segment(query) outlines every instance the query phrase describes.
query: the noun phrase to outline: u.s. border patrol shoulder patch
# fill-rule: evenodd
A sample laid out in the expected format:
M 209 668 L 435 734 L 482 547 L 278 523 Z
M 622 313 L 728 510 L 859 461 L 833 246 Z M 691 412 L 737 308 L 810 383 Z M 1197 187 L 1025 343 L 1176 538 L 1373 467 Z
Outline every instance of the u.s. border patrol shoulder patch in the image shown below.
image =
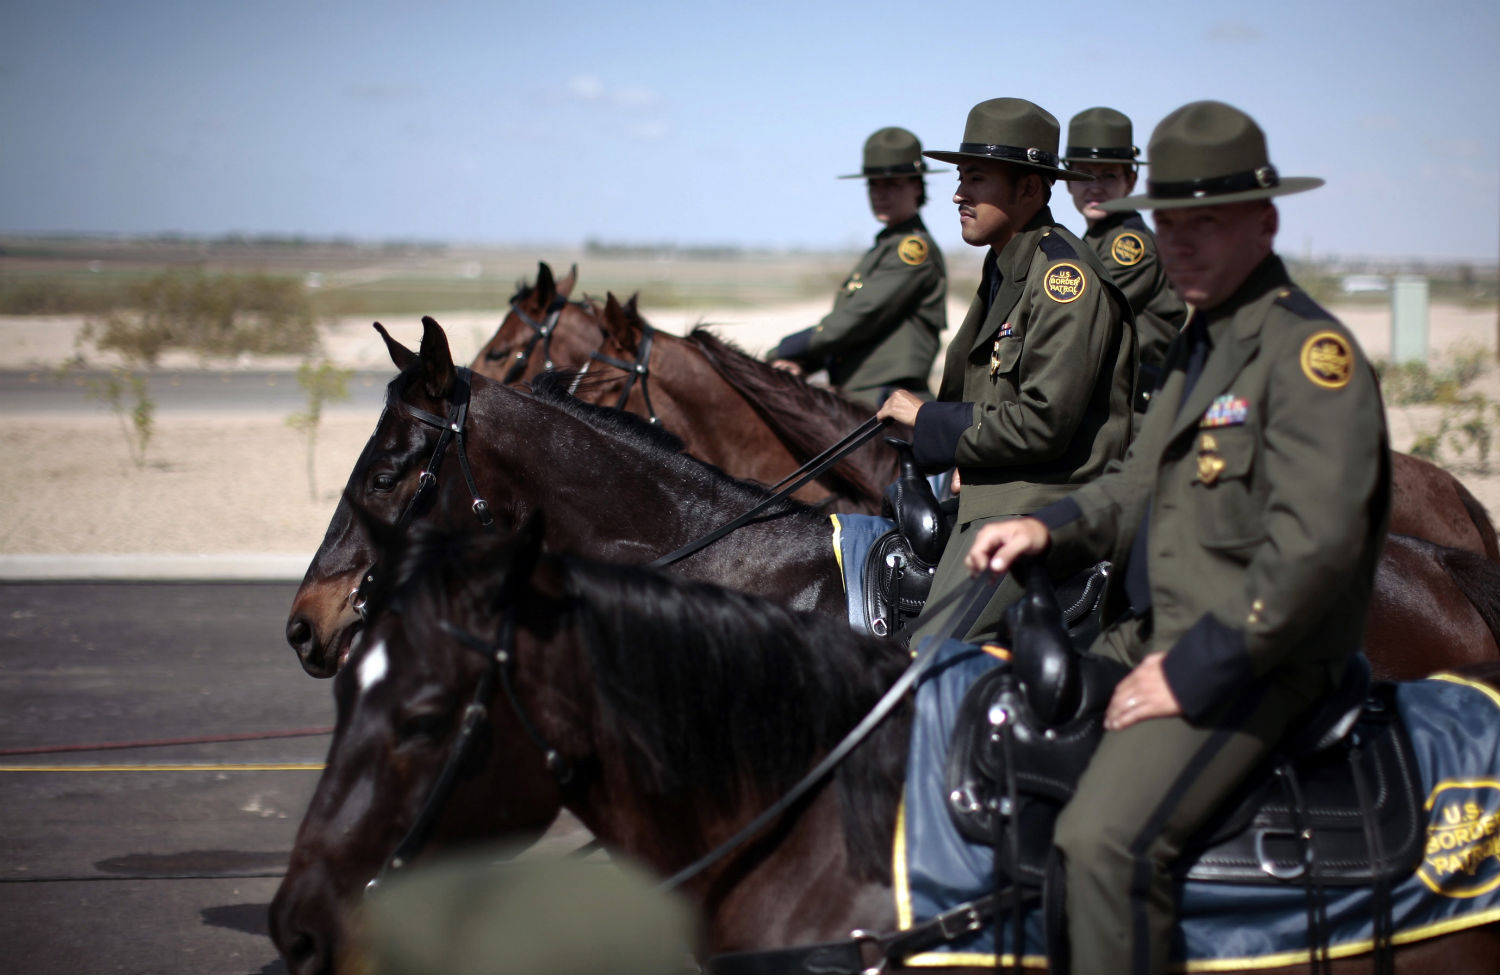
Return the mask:
M 909 265 L 916 266 L 924 263 L 928 255 L 928 245 L 923 239 L 917 236 L 908 236 L 901 240 L 897 247 L 897 254 L 903 262 Z
M 1048 268 L 1043 279 L 1043 288 L 1047 295 L 1055 301 L 1062 303 L 1069 303 L 1081 297 L 1086 290 L 1087 278 L 1078 266 L 1069 262 L 1060 262 Z
M 1125 231 L 1115 237 L 1111 245 L 1111 257 L 1122 266 L 1128 267 L 1139 263 L 1145 255 L 1145 242 L 1136 232 Z
M 1309 337 L 1303 344 L 1300 357 L 1301 367 L 1308 379 L 1316 385 L 1330 389 L 1338 389 L 1347 385 L 1352 375 L 1353 361 L 1352 350 L 1347 340 L 1341 335 L 1332 331 L 1320 331 Z

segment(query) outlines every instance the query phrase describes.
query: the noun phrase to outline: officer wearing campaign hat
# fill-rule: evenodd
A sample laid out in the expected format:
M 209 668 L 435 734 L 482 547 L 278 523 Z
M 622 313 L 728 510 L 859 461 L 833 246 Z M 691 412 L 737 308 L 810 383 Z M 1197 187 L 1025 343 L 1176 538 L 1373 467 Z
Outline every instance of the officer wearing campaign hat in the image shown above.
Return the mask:
M 1121 112 L 1104 106 L 1083 110 L 1070 120 L 1063 162 L 1072 170 L 1095 178 L 1067 184 L 1075 205 L 1088 223 L 1082 240 L 1094 249 L 1129 301 L 1135 318 L 1139 362 L 1136 409 L 1143 412 L 1159 379 L 1166 350 L 1186 319 L 1186 307 L 1171 286 L 1158 259 L 1155 237 L 1136 210 L 1105 212 L 1101 204 L 1129 195 L 1136 185 L 1139 161 L 1130 119 Z
M 867 180 L 869 202 L 876 219 L 884 225 L 872 246 L 839 288 L 832 311 L 816 325 L 783 338 L 769 356 L 774 364 L 799 374 L 827 368 L 830 383 L 874 408 L 894 389 L 908 390 L 921 397 L 930 398 L 928 379 L 946 323 L 946 271 L 943 257 L 918 214 L 926 199 L 924 176 L 931 171 L 923 161 L 920 140 L 905 128 L 891 127 L 874 132 L 865 143 L 862 172 L 838 178 Z
M 929 601 L 937 601 L 965 582 L 964 556 L 977 529 L 990 520 L 1029 513 L 1065 496 L 1123 458 L 1130 439 L 1136 352 L 1129 305 L 1094 252 L 1053 219 L 1048 205 L 1053 182 L 1087 180 L 1087 175 L 1060 166 L 1058 120 L 1036 104 L 1016 97 L 984 100 L 970 111 L 959 148 L 923 154 L 957 164 L 959 181 L 954 197 L 965 242 L 987 248 L 981 284 L 962 325 L 949 344 L 938 400 L 924 404 L 900 393 L 892 394 L 878 415 L 914 425 L 913 454 L 930 471 L 957 467 L 961 484 L 957 522 L 934 576 Z M 971 638 L 991 631 L 1020 588 L 1007 580 L 969 631 Z
M 1104 738 L 1057 823 L 1055 840 L 1065 867 L 1072 962 L 1075 972 L 1167 969 L 1173 921 L 1171 865 L 1201 826 L 1314 704 L 1337 684 L 1360 645 L 1389 508 L 1389 450 L 1377 377 L 1351 333 L 1292 282 L 1272 247 L 1279 220 L 1272 198 L 1311 189 L 1322 180 L 1282 177 L 1269 159 L 1264 134 L 1251 117 L 1226 103 L 1192 102 L 1164 118 L 1150 139 L 1147 193 L 1104 203 L 1104 210 L 1154 208 L 1161 260 L 1191 310 L 1188 322 L 1167 353 L 1165 377 L 1124 466 L 1034 515 L 988 526 L 969 555 L 971 570 L 1002 570 L 1020 555 L 1046 553 L 1054 573 L 1107 556 L 1114 565 L 1104 597 L 1107 626 L 1092 650 L 1131 667 L 1107 704 Z

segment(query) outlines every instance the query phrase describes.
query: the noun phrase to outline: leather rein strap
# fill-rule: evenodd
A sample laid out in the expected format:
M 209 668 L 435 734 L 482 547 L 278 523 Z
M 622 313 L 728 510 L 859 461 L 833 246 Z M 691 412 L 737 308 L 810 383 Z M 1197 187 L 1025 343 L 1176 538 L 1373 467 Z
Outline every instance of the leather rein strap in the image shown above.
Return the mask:
M 814 479 L 875 436 L 884 427 L 884 421 L 876 417 L 871 417 L 837 442 L 790 474 L 771 489 L 774 493 L 739 516 L 695 540 L 646 564 L 647 568 L 659 568 L 671 564 L 697 552 L 748 523 L 785 500 L 801 487 Z

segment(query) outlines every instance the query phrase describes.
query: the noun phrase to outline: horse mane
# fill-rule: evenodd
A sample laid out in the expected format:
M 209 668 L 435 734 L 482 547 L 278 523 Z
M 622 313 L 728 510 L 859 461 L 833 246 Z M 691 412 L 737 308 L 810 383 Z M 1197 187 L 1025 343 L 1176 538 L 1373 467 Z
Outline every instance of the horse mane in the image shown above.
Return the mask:
M 660 797 L 698 791 L 723 810 L 748 799 L 763 808 L 778 798 L 856 725 L 910 661 L 902 647 L 855 633 L 842 621 L 796 612 L 761 598 L 644 569 L 543 552 L 538 569 L 561 578 L 567 620 L 578 625 L 598 706 L 600 736 L 617 739 L 633 780 Z M 549 612 L 512 577 L 523 543 L 495 535 L 417 530 L 395 559 L 396 597 L 404 606 L 420 605 L 436 638 L 436 620 L 492 616 L 497 602 L 513 602 L 524 616 Z M 890 844 L 905 766 L 911 716 L 909 699 L 839 767 L 835 777 L 851 865 L 862 879 L 890 883 Z
M 848 432 L 868 420 L 873 412 L 867 405 L 855 402 L 828 388 L 811 385 L 795 375 L 762 362 L 700 325 L 687 335 L 726 382 L 744 396 L 748 402 L 794 453 L 806 457 L 815 456 Z M 855 453 L 834 467 L 825 475 L 840 483 L 840 493 L 854 499 L 879 501 L 891 475 L 886 471 L 872 471 Z
M 580 380 L 579 372 L 555 370 L 540 374 L 531 380 L 530 387 L 534 398 L 553 406 L 585 422 L 604 433 L 623 438 L 639 440 L 667 453 L 681 454 L 685 447 L 684 442 L 665 428 L 650 423 L 648 419 L 631 412 L 584 402 L 576 397 L 571 390 L 575 383 L 588 380 L 587 375 Z

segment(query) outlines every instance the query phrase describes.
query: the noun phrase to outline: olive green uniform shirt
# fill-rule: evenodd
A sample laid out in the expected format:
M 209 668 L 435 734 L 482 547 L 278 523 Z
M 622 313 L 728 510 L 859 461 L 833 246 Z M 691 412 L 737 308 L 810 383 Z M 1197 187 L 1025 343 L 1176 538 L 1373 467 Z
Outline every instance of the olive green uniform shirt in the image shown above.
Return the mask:
M 877 407 L 891 388 L 908 389 L 926 398 L 931 396 L 928 380 L 939 346 L 939 336 L 946 326 L 946 270 L 943 257 L 918 216 L 908 221 L 884 228 L 837 293 L 832 311 L 813 327 L 785 337 L 769 357 L 792 360 L 809 372 L 826 367 L 831 384 Z
M 1157 386 L 1168 347 L 1186 321 L 1187 308 L 1168 280 L 1158 257 L 1156 239 L 1137 211 L 1123 211 L 1109 216 L 1088 227 L 1083 238 L 1099 257 L 1103 265 L 1124 294 L 1134 314 L 1140 369 L 1137 384 L 1138 393 L 1144 398 Z
M 979 293 L 949 346 L 938 401 L 921 406 L 912 440 L 917 461 L 928 470 L 957 466 L 962 478 L 958 520 L 961 525 L 978 519 L 1029 513 L 1060 498 L 1103 473 L 1109 463 L 1123 459 L 1130 436 L 1136 352 L 1128 305 L 1093 253 L 1053 219 L 1046 206 L 987 262 Z
M 1052 562 L 1059 573 L 1107 556 L 1114 564 L 1104 599 L 1107 619 L 1131 612 L 1124 587 L 1134 553 L 1145 552 L 1152 624 L 1148 637 L 1122 652 L 1132 664 L 1154 650 L 1166 651 L 1165 674 L 1188 719 L 1196 719 L 1231 701 L 1252 680 L 1274 677 L 1278 683 L 1323 689 L 1360 645 L 1389 509 L 1389 448 L 1377 378 L 1349 331 L 1293 284 L 1274 254 L 1222 306 L 1201 313 L 1211 350 L 1185 402 L 1182 396 L 1193 321 L 1169 350 L 1166 380 L 1122 466 L 1036 515 L 1052 529 Z M 1150 509 L 1143 547 L 1132 545 Z

